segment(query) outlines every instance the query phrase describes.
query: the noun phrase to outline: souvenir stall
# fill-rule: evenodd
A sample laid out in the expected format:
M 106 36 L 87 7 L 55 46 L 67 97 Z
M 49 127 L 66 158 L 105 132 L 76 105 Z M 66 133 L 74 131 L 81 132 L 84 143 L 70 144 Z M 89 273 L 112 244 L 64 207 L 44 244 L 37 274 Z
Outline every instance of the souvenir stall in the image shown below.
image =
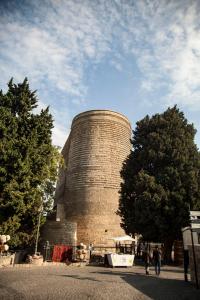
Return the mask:
M 127 235 L 125 236 L 111 238 L 116 244 L 116 252 L 118 253 L 109 253 L 105 255 L 105 264 L 112 267 L 129 267 L 133 266 L 135 254 L 134 255 L 135 245 L 135 239 Z

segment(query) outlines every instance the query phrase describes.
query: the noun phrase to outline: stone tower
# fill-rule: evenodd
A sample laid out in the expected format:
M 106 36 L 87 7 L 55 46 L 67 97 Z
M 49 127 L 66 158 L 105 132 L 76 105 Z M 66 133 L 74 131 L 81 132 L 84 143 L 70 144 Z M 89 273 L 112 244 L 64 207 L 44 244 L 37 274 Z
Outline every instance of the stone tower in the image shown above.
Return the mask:
M 123 162 L 130 152 L 131 146 L 130 140 L 131 136 L 131 127 L 130 123 L 126 117 L 118 113 L 106 110 L 94 110 L 81 113 L 73 119 L 70 134 L 62 151 L 66 164 L 66 169 L 61 170 L 56 190 L 56 220 L 61 222 L 65 220 L 68 222 L 77 223 L 77 243 L 83 242 L 87 244 L 92 243 L 96 245 L 108 244 L 113 242 L 109 238 L 115 236 L 123 235 L 124 233 L 120 226 L 120 217 L 115 214 L 118 208 L 120 183 L 121 182 L 120 173 Z

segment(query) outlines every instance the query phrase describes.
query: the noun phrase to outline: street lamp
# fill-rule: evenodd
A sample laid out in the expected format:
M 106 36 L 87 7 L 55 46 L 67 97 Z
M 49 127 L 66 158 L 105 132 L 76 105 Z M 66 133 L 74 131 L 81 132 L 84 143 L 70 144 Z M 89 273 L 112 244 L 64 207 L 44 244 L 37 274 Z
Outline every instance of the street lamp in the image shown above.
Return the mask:
M 39 212 L 38 217 L 37 230 L 36 235 L 35 250 L 35 255 L 37 255 L 38 249 L 39 232 L 41 220 L 42 210 L 43 212 L 43 206 L 41 205 L 38 211 Z

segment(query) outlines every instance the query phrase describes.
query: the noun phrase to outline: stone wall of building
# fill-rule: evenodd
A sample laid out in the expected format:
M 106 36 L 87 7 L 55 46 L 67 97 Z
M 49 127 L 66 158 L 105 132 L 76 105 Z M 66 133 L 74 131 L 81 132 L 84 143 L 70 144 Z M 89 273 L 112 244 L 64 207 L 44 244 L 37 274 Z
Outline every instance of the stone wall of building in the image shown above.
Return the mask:
M 46 241 L 49 241 L 50 245 L 72 245 L 72 246 L 76 244 L 77 224 L 75 223 L 69 222 L 65 220 L 60 222 L 53 220 L 47 220 L 47 221 L 41 229 L 40 249 L 41 248 L 45 245 Z
M 126 117 L 116 112 L 100 110 L 95 110 L 82 113 L 76 116 L 73 121 L 70 135 L 63 149 L 63 154 L 67 165 L 66 169 L 61 171 L 56 193 L 57 197 L 57 203 L 63 205 L 64 215 L 62 211 L 57 209 L 57 220 L 65 218 L 68 221 L 77 223 L 77 236 L 78 242 L 91 243 L 98 245 L 111 243 L 110 237 L 111 237 L 125 234 L 120 226 L 120 218 L 115 214 L 118 208 L 120 183 L 121 182 L 120 173 L 121 168 L 124 161 L 130 152 L 131 146 L 130 140 L 131 136 L 131 127 L 129 122 Z

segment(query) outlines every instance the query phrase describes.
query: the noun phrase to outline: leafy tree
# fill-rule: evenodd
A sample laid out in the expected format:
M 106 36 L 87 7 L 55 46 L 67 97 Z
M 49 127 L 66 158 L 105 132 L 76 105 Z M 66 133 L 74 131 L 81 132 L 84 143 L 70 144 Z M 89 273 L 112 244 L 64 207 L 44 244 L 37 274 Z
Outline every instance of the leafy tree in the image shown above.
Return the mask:
M 122 219 L 121 225 L 127 233 L 140 233 L 146 241 L 164 242 L 165 250 L 165 257 L 169 260 L 171 253 L 171 248 L 174 240 L 181 237 L 181 228 L 189 224 L 189 209 L 200 209 L 200 155 L 194 142 L 195 130 L 192 124 L 188 123 L 182 112 L 176 107 L 166 109 L 164 113 L 155 115 L 151 117 L 147 116 L 138 123 L 134 132 L 132 141 L 133 149 L 124 164 L 121 173 L 123 181 L 121 185 L 120 196 L 120 200 L 118 212 Z
M 53 120 L 48 107 L 37 114 L 34 109 L 37 107 L 37 100 L 36 93 L 31 91 L 26 78 L 22 84 L 14 84 L 12 79 L 8 84 L 8 90 L 5 94 L 0 90 L 0 234 L 9 234 L 11 237 L 11 242 L 13 246 L 17 246 L 30 244 L 34 241 L 37 223 L 39 209 L 44 202 L 45 209 L 51 207 L 52 196 L 54 191 L 54 185 L 57 173 L 58 149 L 52 146 L 51 136 L 53 125 Z

